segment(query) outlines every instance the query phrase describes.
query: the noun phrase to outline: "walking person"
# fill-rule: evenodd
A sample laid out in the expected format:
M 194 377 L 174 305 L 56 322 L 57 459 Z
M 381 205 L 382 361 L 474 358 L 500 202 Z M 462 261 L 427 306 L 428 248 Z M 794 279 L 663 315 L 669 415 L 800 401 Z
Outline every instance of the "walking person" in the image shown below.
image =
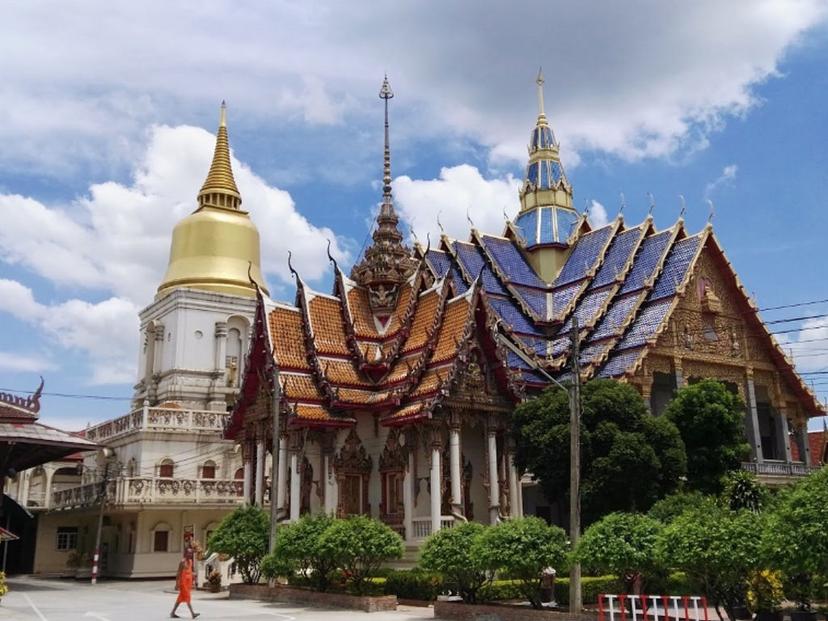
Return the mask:
M 189 545 L 185 551 L 184 556 L 179 564 L 176 580 L 178 591 L 178 596 L 175 604 L 170 614 L 170 618 L 178 618 L 176 611 L 180 604 L 185 603 L 189 609 L 193 619 L 197 618 L 200 613 L 194 612 L 191 603 L 191 596 L 193 581 L 193 550 Z

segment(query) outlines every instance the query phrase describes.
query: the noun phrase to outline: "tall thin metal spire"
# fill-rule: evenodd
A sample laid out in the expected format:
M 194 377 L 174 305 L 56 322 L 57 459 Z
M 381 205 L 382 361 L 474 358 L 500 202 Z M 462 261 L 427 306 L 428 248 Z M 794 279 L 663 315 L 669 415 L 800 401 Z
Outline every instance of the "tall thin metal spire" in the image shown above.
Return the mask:
M 543 88 L 544 82 L 544 78 L 543 74 L 542 67 L 540 67 L 536 80 L 537 88 L 538 105 L 539 113 L 539 117 L 545 117 L 544 102 L 544 92 Z
M 385 111 L 384 130 L 384 157 L 383 180 L 383 204 L 391 204 L 392 200 L 390 143 L 389 132 L 389 124 L 388 101 L 395 96 L 388 81 L 387 75 L 385 75 L 379 95 L 380 98 L 384 100 Z

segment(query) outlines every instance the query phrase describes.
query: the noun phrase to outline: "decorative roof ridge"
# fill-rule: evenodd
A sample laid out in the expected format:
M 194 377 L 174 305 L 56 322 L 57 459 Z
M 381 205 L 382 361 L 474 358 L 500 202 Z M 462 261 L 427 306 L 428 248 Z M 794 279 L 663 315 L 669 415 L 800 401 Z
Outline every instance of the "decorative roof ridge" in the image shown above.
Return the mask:
M 424 281 L 422 277 L 422 266 L 418 266 L 415 272 L 410 279 L 410 284 L 412 291 L 406 309 L 399 321 L 399 327 L 396 332 L 389 336 L 385 343 L 390 343 L 390 347 L 385 354 L 385 359 L 389 370 L 398 357 L 403 344 L 407 339 L 409 335 L 412 321 L 419 303 L 419 295 L 417 291 L 422 285 Z
M 503 323 L 490 307 L 486 291 L 481 288 L 477 297 L 475 308 L 475 314 L 478 307 L 482 310 L 486 330 L 481 330 L 490 340 L 494 357 L 501 367 L 506 381 L 506 386 L 512 395 L 515 402 L 522 400 L 525 388 L 524 383 L 514 371 L 508 366 L 508 356 L 504 342 L 509 340 L 499 331 Z
M 40 400 L 44 385 L 44 380 L 41 375 L 39 385 L 37 389 L 26 397 L 4 392 L 0 392 L 0 418 L 9 419 L 16 419 L 21 418 L 32 421 L 37 419 L 41 407 Z
M 759 315 L 759 309 L 742 283 L 734 267 L 727 257 L 710 223 L 704 228 L 708 233 L 704 241 L 700 246 L 706 246 L 709 242 L 717 252 L 733 279 L 737 290 L 750 310 L 754 321 L 758 323 L 770 344 L 770 348 L 778 354 L 788 371 L 796 380 L 795 384 L 811 401 L 816 416 L 825 415 L 826 411 L 815 394 L 796 370 L 795 365 L 779 344 L 775 336 L 768 330 L 767 326 Z
M 353 287 L 349 288 L 349 285 L 345 283 L 343 273 L 337 266 L 335 272 L 335 277 L 334 288 L 339 290 L 342 301 L 341 306 L 341 314 L 348 347 L 352 355 L 357 360 L 357 367 L 361 369 L 366 363 L 365 357 L 358 343 L 352 310 L 348 293 Z
M 481 236 L 479 232 L 472 230 L 472 237 L 474 241 L 472 245 L 481 250 L 484 260 L 484 264 L 487 264 L 501 284 L 509 293 L 512 301 L 516 302 L 522 311 L 536 324 L 546 324 L 546 317 L 541 317 L 524 301 L 522 297 L 503 273 L 480 238 Z M 547 289 L 533 288 L 539 291 L 548 291 Z M 461 262 L 457 261 L 459 268 L 463 268 Z

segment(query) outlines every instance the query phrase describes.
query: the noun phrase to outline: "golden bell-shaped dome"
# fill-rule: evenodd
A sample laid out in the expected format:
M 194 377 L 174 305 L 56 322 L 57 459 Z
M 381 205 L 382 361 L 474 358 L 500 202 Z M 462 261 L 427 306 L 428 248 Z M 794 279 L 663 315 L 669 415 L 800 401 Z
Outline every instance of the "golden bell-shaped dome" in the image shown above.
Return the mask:
M 241 197 L 234 179 L 231 165 L 226 123 L 226 106 L 222 103 L 218 132 L 213 160 L 205 182 L 198 195 L 199 208 L 177 224 L 173 232 L 168 269 L 156 295 L 156 300 L 176 289 L 189 288 L 250 297 L 254 296 L 256 288 L 251 279 L 267 294 L 260 268 L 260 239 L 259 234 L 248 213 L 240 209 Z

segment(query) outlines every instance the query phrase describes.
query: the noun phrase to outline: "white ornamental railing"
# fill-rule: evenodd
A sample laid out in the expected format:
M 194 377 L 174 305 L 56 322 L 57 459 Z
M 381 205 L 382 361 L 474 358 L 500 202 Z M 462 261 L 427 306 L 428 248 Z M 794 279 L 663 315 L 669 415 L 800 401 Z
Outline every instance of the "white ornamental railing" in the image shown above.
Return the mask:
M 809 466 L 802 462 L 790 462 L 771 460 L 766 460 L 762 462 L 748 462 L 742 463 L 742 469 L 757 475 L 776 476 L 783 476 L 787 477 L 796 476 L 805 476 L 819 469 L 819 466 Z
M 232 479 L 207 479 L 144 477 L 124 477 L 109 482 L 107 489 L 107 503 L 122 506 L 151 504 L 161 505 L 182 504 L 233 504 L 241 502 L 243 491 L 243 481 Z M 54 491 L 52 509 L 64 509 L 88 506 L 99 502 L 101 487 L 101 483 L 92 483 L 55 492 Z
M 144 430 L 148 431 L 197 432 L 219 432 L 223 430 L 228 413 L 215 411 L 156 407 L 144 407 L 133 411 L 126 415 L 92 426 L 85 430 L 85 438 L 97 443 L 131 433 Z
M 431 517 L 420 517 L 412 519 L 413 538 L 416 540 L 421 540 L 427 538 L 432 532 L 432 524 Z M 454 524 L 454 517 L 443 515 L 440 520 L 441 529 L 451 528 Z

